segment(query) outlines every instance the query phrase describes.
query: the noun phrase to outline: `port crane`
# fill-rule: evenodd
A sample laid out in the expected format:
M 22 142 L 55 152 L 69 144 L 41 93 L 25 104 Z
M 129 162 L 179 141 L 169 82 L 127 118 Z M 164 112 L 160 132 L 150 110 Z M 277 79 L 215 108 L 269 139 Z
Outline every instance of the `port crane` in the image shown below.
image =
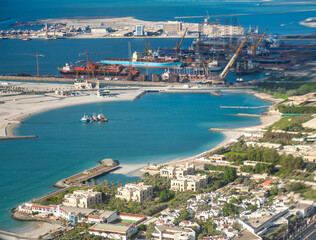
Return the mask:
M 145 56 L 151 56 L 152 52 L 150 43 L 151 39 L 151 36 L 147 42 L 146 38 L 144 38 L 145 42 L 145 46 L 144 53 L 145 51 Z
M 79 53 L 79 56 L 86 55 L 87 59 L 86 60 L 86 66 L 88 66 L 89 60 L 89 55 L 101 53 L 107 53 L 111 51 L 106 51 L 92 52 L 88 52 L 88 50 L 84 51 L 86 52 Z
M 257 47 L 258 47 L 265 35 L 268 29 L 266 29 L 264 33 L 263 33 L 258 41 L 254 41 L 253 45 L 250 47 L 252 54 L 252 56 L 255 56 Z
M 244 39 L 239 47 L 228 63 L 222 72 L 220 73 L 219 78 L 220 78 L 224 79 L 229 71 L 229 69 L 234 63 L 239 53 L 243 47 L 246 42 L 247 42 L 247 39 L 248 38 Z
M 188 29 L 189 28 L 186 28 L 184 33 L 179 44 L 178 40 L 175 47 L 173 47 L 173 50 L 175 50 L 175 57 L 178 58 L 180 48 L 187 33 Z
M 21 53 L 18 55 L 25 55 L 32 56 L 36 57 L 37 65 L 37 76 L 39 76 L 39 57 L 44 57 L 44 55 L 42 54 L 34 53 L 36 54 Z

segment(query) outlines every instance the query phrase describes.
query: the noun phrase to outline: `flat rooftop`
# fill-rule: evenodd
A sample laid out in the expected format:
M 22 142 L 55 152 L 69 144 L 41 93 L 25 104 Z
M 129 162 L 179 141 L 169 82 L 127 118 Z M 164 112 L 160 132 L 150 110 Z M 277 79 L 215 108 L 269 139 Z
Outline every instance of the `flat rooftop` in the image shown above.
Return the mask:
M 101 224 L 96 224 L 96 225 L 88 229 L 93 230 L 109 231 L 120 232 L 125 232 L 130 228 L 129 226 L 121 225 L 110 224 L 100 223 Z
M 244 230 L 240 232 L 240 236 L 238 237 L 233 238 L 233 240 L 258 240 L 262 238 L 260 238 L 254 234 L 249 231 L 245 229 L 246 230 Z

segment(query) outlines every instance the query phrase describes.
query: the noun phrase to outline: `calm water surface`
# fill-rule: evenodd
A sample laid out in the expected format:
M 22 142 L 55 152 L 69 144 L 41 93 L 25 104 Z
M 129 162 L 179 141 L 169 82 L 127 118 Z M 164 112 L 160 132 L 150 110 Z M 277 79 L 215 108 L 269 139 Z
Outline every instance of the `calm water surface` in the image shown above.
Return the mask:
M 61 179 L 96 165 L 98 161 L 104 158 L 112 158 L 117 159 L 123 164 L 136 164 L 152 162 L 162 162 L 178 158 L 195 155 L 219 144 L 224 138 L 223 134 L 207 131 L 210 127 L 227 128 L 240 127 L 259 124 L 261 120 L 254 118 L 246 118 L 231 116 L 226 114 L 243 112 L 248 113 L 259 113 L 265 109 L 219 109 L 219 104 L 226 105 L 266 106 L 269 105 L 250 95 L 242 94 L 226 94 L 222 97 L 217 97 L 207 94 L 148 94 L 135 101 L 100 103 L 82 105 L 53 110 L 32 116 L 24 121 L 24 125 L 15 129 L 17 135 L 39 135 L 37 139 L 2 141 L 0 145 L 1 156 L 0 161 L 0 229 L 10 229 L 18 227 L 22 224 L 11 219 L 9 211 L 12 207 L 53 190 L 52 185 Z M 101 109 L 109 119 L 108 123 L 94 123 L 84 124 L 78 121 L 84 113 L 90 114 L 99 112 Z M 124 182 L 137 180 L 131 176 L 112 174 L 103 178 L 116 181 L 120 180 Z

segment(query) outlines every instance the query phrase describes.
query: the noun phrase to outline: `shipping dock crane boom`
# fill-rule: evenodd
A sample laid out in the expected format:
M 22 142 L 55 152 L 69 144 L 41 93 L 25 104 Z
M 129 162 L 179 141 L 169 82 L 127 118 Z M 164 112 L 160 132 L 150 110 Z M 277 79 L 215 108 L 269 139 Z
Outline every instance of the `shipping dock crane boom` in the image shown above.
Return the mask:
M 226 77 L 227 73 L 229 72 L 229 68 L 233 65 L 239 53 L 243 47 L 244 45 L 247 41 L 247 39 L 244 39 L 240 46 L 239 47 L 236 52 L 232 57 L 224 69 L 219 76 L 219 78 L 223 78 L 222 79 Z
M 257 43 L 256 40 L 253 45 L 250 47 L 252 52 L 252 55 L 255 56 L 257 47 L 258 47 L 265 35 L 268 29 L 266 29 L 264 33 L 263 33 Z
M 188 29 L 189 28 L 186 28 L 184 33 L 179 44 L 179 42 L 177 42 L 175 47 L 173 48 L 175 51 L 175 57 L 178 58 L 179 51 L 185 37 L 187 33 Z

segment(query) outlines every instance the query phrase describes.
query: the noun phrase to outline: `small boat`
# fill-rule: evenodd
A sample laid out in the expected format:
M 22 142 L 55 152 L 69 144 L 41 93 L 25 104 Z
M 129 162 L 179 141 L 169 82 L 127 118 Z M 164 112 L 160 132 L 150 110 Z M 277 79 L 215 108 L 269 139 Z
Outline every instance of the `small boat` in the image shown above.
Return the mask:
M 99 121 L 98 117 L 94 115 L 92 115 L 91 120 L 91 122 L 95 122 Z
M 84 116 L 79 120 L 82 122 L 86 123 L 90 121 L 90 119 L 85 113 Z
M 105 116 L 101 113 L 100 112 L 97 116 L 98 121 L 103 122 L 108 122 L 108 119 L 104 117 Z

